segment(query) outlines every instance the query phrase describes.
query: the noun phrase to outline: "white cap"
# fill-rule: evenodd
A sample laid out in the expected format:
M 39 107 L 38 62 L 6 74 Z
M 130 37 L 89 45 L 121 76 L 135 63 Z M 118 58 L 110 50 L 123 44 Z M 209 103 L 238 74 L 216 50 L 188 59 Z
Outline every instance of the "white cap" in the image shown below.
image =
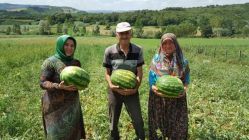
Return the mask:
M 116 27 L 116 32 L 123 32 L 131 30 L 131 25 L 127 22 L 120 22 L 122 23 L 118 23 Z

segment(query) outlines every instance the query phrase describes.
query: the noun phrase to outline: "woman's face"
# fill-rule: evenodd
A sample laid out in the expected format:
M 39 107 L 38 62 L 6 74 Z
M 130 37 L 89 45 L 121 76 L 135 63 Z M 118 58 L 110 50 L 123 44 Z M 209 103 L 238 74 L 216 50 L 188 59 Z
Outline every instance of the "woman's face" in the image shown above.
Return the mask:
M 162 46 L 161 50 L 162 48 L 162 50 L 166 55 L 167 56 L 171 55 L 175 52 L 176 48 L 173 41 L 170 39 L 166 39 L 162 44 L 161 48 Z
M 72 56 L 74 52 L 75 46 L 74 41 L 72 39 L 68 39 L 64 45 L 64 49 L 66 57 L 67 56 Z

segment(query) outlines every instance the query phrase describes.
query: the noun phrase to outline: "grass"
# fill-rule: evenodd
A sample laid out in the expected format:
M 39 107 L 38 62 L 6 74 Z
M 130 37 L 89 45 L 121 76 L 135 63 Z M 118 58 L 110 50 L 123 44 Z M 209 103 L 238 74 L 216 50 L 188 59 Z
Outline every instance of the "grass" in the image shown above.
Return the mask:
M 248 39 L 241 39 L 237 38 L 229 39 L 215 39 L 181 38 L 179 41 L 190 63 L 191 73 L 191 83 L 189 86 L 188 98 L 189 120 L 189 139 L 249 139 L 249 107 L 247 103 L 249 102 L 249 89 L 248 85 L 249 73 L 249 63 L 248 58 L 249 52 Z M 44 37 L 46 36 L 0 36 L 0 86 L 0 139 L 44 139 L 43 127 L 42 124 L 40 99 L 43 92 L 39 86 L 40 67 L 43 61 L 48 57 L 54 54 L 56 36 Z M 104 77 L 105 70 L 102 66 L 103 53 L 106 47 L 116 42 L 116 39 L 112 37 L 77 37 L 78 44 L 75 57 L 81 61 L 82 67 L 90 73 L 91 78 L 91 82 L 88 89 L 80 93 L 81 100 L 88 139 L 107 139 L 109 132 L 106 83 Z M 143 116 L 145 124 L 146 135 L 148 135 L 147 115 L 148 93 L 148 73 L 150 61 L 158 46 L 160 40 L 152 39 L 135 39 L 131 40 L 143 47 L 144 52 L 145 64 L 143 68 L 144 72 L 144 76 L 140 91 L 140 96 Z M 134 129 L 132 129 L 131 120 L 123 107 L 119 125 L 122 139 L 131 139 L 135 137 Z M 240 49 L 243 53 L 243 59 L 238 59 L 238 52 Z M 226 59 L 223 53 L 226 49 L 229 53 Z M 217 55 L 214 57 L 213 53 L 216 47 Z M 204 53 L 198 52 L 201 48 L 205 50 Z

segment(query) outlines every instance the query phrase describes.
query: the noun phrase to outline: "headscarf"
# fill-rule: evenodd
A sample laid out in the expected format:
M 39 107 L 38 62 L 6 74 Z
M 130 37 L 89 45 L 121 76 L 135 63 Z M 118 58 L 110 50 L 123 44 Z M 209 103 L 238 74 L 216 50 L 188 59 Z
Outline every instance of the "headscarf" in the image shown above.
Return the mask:
M 182 51 L 178 42 L 175 34 L 171 33 L 167 33 L 165 34 L 161 37 L 161 42 L 159 51 L 159 55 L 161 52 L 161 48 L 163 43 L 166 39 L 170 39 L 172 40 L 174 44 L 176 49 L 175 53 L 177 64 L 181 70 L 183 67 L 183 60 L 184 62 L 183 57 Z
M 74 56 L 74 53 L 70 56 L 66 56 L 64 48 L 64 45 L 68 39 L 69 39 L 73 40 L 75 47 L 74 51 L 75 51 L 76 47 L 76 41 L 72 36 L 66 35 L 61 35 L 63 36 L 59 36 L 57 39 L 56 46 L 55 54 L 54 56 L 64 62 L 68 62 L 73 60 Z
M 182 51 L 177 40 L 176 36 L 172 33 L 165 33 L 161 38 L 160 48 L 159 48 L 158 52 L 152 61 L 150 69 L 156 73 L 157 73 L 157 75 L 161 76 L 167 73 L 167 74 L 177 76 L 180 78 L 183 78 L 183 63 L 184 63 Z M 166 39 L 168 39 L 172 40 L 174 44 L 176 49 L 174 53 L 173 51 L 173 57 L 171 62 L 168 61 L 164 52 L 162 52 L 162 48 L 161 50 L 163 44 Z

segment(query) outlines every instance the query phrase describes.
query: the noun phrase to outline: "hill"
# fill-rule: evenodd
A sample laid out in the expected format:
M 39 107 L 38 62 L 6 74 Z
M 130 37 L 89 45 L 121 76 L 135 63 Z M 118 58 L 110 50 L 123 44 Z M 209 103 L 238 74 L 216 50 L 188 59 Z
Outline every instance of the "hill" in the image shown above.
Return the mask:
M 17 11 L 25 11 L 37 13 L 42 14 L 51 14 L 60 12 L 65 13 L 77 13 L 81 11 L 74 8 L 68 7 L 61 7 L 45 5 L 28 5 L 14 4 L 4 3 L 0 3 L 0 10 L 12 12 Z

